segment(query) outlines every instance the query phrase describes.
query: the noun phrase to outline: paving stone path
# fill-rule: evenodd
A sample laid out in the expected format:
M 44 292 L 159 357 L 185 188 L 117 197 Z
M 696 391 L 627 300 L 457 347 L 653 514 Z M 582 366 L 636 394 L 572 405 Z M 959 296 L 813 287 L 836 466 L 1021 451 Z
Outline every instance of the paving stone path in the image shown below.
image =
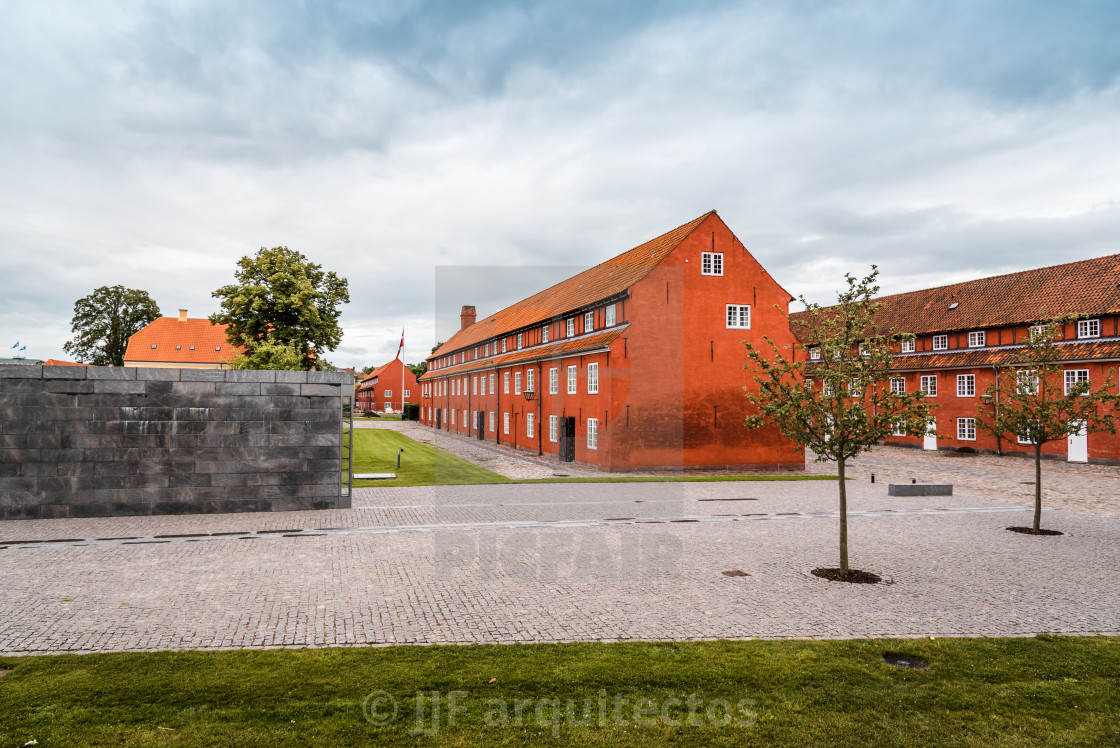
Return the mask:
M 353 509 L 283 513 L 0 522 L 0 651 L 8 654 L 257 647 L 598 640 L 693 640 L 729 638 L 1028 635 L 1041 632 L 1083 634 L 1120 632 L 1120 520 L 1083 511 L 1047 510 L 1043 523 L 1066 534 L 1058 537 L 1022 537 L 1003 528 L 1028 522 L 1029 509 L 968 490 L 951 497 L 888 498 L 885 483 L 850 483 L 852 565 L 882 574 L 887 583 L 871 586 L 826 582 L 808 573 L 815 566 L 836 564 L 836 486 L 830 482 L 767 482 L 516 485 L 357 489 Z

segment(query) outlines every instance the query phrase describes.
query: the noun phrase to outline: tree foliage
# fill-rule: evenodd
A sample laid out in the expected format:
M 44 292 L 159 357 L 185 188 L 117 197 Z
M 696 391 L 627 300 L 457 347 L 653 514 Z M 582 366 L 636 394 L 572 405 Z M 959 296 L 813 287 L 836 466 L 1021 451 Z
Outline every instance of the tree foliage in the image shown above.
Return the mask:
M 419 377 L 428 371 L 428 363 L 426 360 L 416 364 L 410 363 L 406 365 L 416 377 Z
M 269 249 L 262 247 L 254 257 L 244 256 L 238 262 L 237 283 L 221 287 L 211 294 L 221 300 L 222 311 L 209 317 L 212 323 L 228 325 L 227 337 L 231 343 L 251 351 L 268 339 L 271 345 L 293 346 L 301 356 L 301 369 L 325 368 L 322 352 L 336 349 L 342 338 L 339 304 L 349 303 L 348 282 L 331 271 L 325 272 L 300 252 L 282 246 Z
M 914 336 L 876 330 L 875 315 L 881 304 L 871 299 L 879 288 L 874 282 L 878 272 L 874 265 L 870 274 L 859 280 L 846 273 L 847 290 L 839 293 L 836 306 L 825 308 L 799 297 L 806 308 L 805 319 L 790 319 L 799 343 L 779 349 L 769 337 L 764 337 L 770 350 L 761 350 L 745 342 L 749 361 L 745 368 L 752 370 L 757 392 L 744 387 L 745 394 L 759 410 L 747 419 L 747 426 L 758 429 L 773 423 L 783 435 L 815 452 L 817 461 L 836 461 L 838 470 L 840 515 L 840 568 L 843 575 L 848 574 L 845 462 L 893 434 L 923 435 L 928 427 L 931 405 L 921 392 L 892 392 L 890 388 L 892 353 L 903 340 Z
M 241 354 L 233 358 L 228 364 L 229 369 L 280 370 L 304 370 L 304 359 L 302 351 L 292 344 L 279 341 L 271 337 L 267 337 L 263 340 L 256 342 Z
M 63 348 L 80 362 L 101 366 L 123 366 L 129 337 L 161 316 L 159 307 L 146 291 L 118 286 L 103 286 L 75 302 L 71 324 L 74 337 L 66 342 Z
M 1067 324 L 1076 318 L 1063 315 L 1033 329 L 1013 361 L 999 366 L 995 382 L 987 387 L 982 397 L 993 405 L 978 405 L 976 420 L 978 428 L 998 438 L 1020 440 L 1033 446 L 1035 465 L 1035 498 L 1033 530 L 1040 531 L 1041 509 L 1041 455 L 1043 445 L 1084 431 L 1116 433 L 1115 413 L 1120 397 L 1110 392 L 1113 388 L 1111 372 L 1099 387 L 1094 388 L 1089 380 L 1075 381 L 1066 386 L 1062 347 L 1058 343 Z

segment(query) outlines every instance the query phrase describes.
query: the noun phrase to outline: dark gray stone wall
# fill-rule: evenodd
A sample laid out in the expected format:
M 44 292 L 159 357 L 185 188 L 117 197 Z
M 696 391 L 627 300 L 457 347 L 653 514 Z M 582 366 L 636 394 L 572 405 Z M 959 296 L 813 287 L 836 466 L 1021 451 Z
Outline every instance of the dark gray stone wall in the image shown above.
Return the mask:
M 350 508 L 350 496 L 341 496 L 340 453 L 343 395 L 352 395 L 352 376 L 348 373 L 53 366 L 0 366 L 0 519 L 45 518 Z

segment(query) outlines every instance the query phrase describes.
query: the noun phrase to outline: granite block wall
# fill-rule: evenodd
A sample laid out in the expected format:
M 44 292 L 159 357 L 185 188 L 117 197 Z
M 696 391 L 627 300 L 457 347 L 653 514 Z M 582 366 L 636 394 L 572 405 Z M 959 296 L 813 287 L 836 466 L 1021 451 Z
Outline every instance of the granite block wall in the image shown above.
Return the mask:
M 343 397 L 352 395 L 354 381 L 349 373 L 9 365 L 0 367 L 0 519 L 15 519 L 350 508 L 350 497 L 342 495 L 340 457 Z

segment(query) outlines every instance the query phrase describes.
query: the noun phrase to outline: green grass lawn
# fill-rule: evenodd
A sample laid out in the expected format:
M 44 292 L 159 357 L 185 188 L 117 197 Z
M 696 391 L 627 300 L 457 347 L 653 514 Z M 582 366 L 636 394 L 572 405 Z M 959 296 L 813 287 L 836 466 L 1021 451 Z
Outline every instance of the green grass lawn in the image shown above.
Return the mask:
M 836 480 L 836 476 L 802 475 L 782 475 L 776 476 L 754 475 L 684 476 L 648 477 L 608 476 L 566 478 L 560 477 L 529 480 L 512 480 L 428 445 L 417 442 L 392 429 L 354 429 L 354 473 L 396 473 L 397 478 L 390 480 L 354 480 L 355 487 L 377 486 L 392 487 L 403 486 L 514 483 L 594 483 L 617 482 L 687 482 Z M 396 467 L 397 449 L 405 449 L 401 457 L 401 468 Z
M 0 657 L 0 668 L 12 668 L 0 681 L 0 745 L 120 745 L 637 746 L 1099 746 L 1120 744 L 1120 639 L 1041 637 L 1020 639 L 976 639 L 592 644 L 440 647 L 411 647 Z M 899 651 L 929 660 L 928 669 L 910 670 L 883 663 L 884 651 Z M 389 698 L 396 704 L 396 719 L 380 726 L 366 720 L 363 709 L 382 719 L 393 715 Z M 457 707 L 453 720 L 448 710 L 451 691 Z M 432 717 L 438 702 L 438 730 Z

